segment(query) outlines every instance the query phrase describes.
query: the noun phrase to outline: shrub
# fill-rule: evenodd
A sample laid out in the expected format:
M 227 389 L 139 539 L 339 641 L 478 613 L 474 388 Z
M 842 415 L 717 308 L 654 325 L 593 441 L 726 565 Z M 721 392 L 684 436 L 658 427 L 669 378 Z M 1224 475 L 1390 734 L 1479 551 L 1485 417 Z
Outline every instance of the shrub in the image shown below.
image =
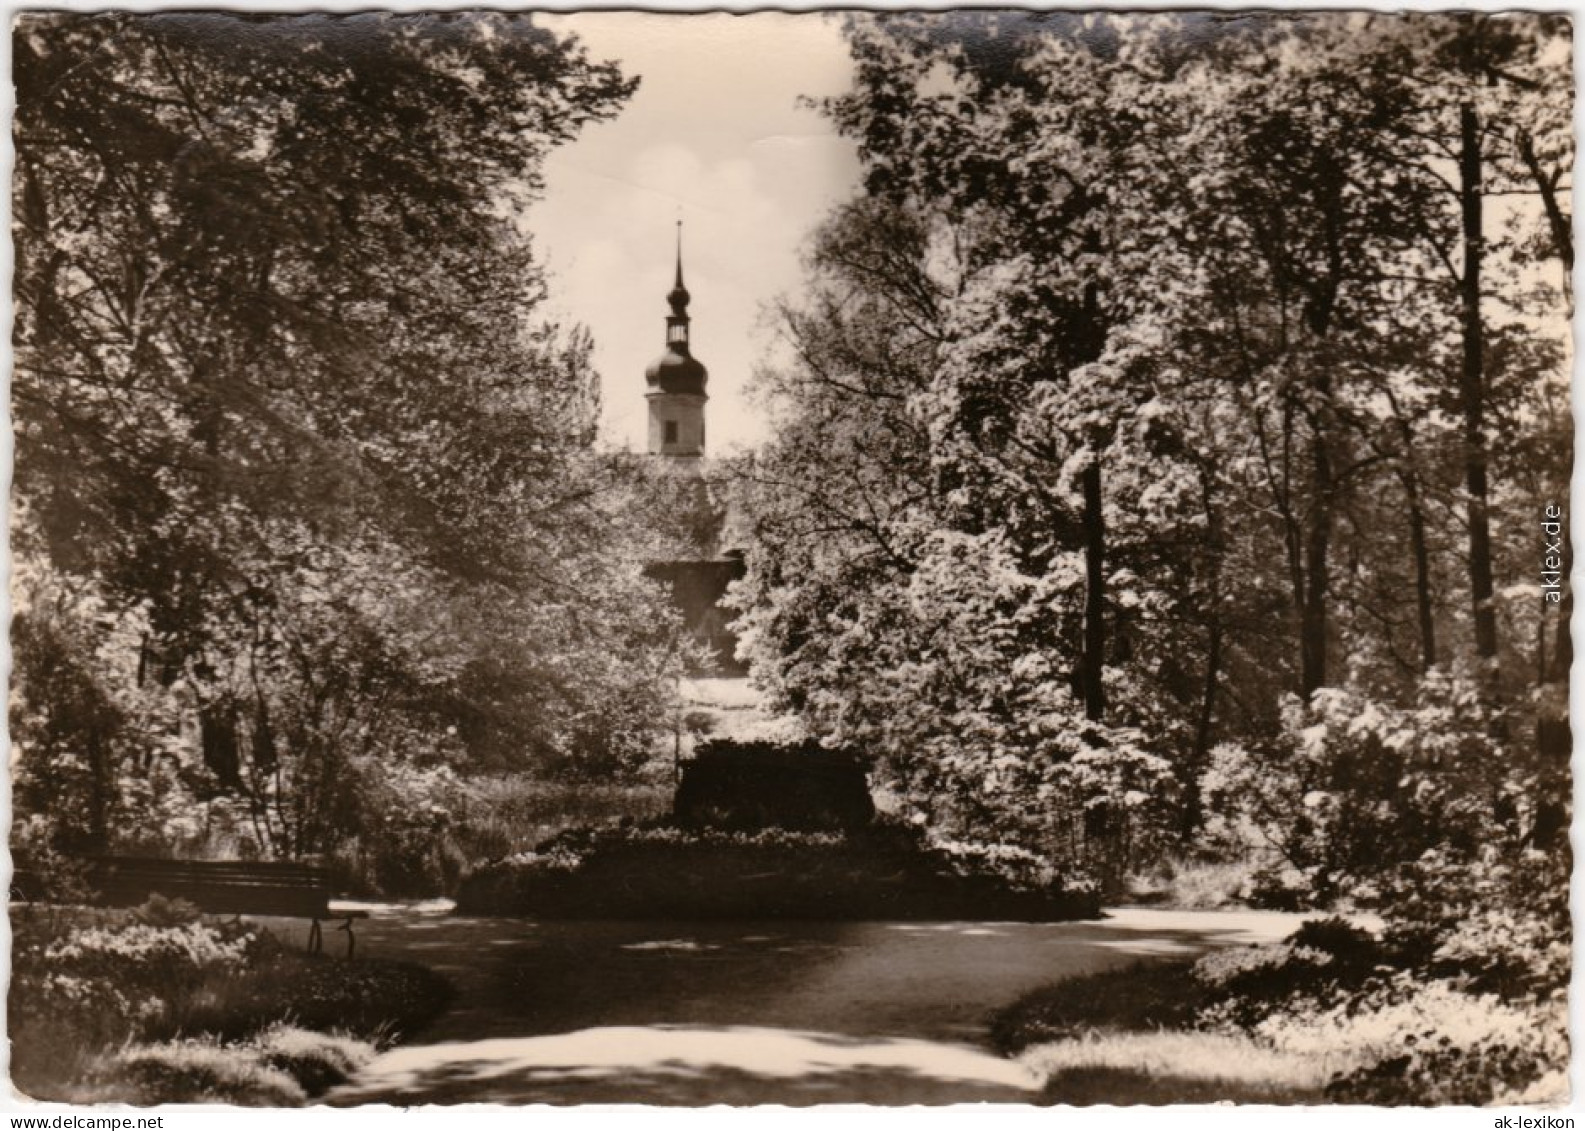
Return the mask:
M 358 896 L 376 898 L 418 898 L 455 894 L 461 878 L 471 865 L 525 852 L 570 827 L 625 818 L 650 819 L 668 810 L 672 789 L 671 783 L 631 782 L 621 784 L 559 781 L 519 774 L 463 778 L 441 769 L 420 772 L 407 769 L 397 784 L 375 783 L 368 787 L 370 816 L 358 819 L 357 830 L 341 838 L 327 859 L 339 890 Z
M 1029 890 L 1038 890 L 1054 886 L 1058 881 L 1059 871 L 1054 861 L 1044 855 L 1016 845 L 930 837 L 925 841 L 929 851 L 942 857 L 957 874 L 965 876 L 992 875 Z
M 1503 794 L 1513 755 L 1495 736 L 1502 729 L 1474 683 L 1434 672 L 1423 681 L 1414 708 L 1391 707 L 1342 688 L 1322 688 L 1305 703 L 1290 695 L 1283 703 L 1281 733 L 1272 740 L 1217 747 L 1200 786 L 1214 816 L 1207 827 L 1213 839 L 1252 851 L 1274 846 L 1280 860 L 1265 870 L 1256 894 L 1269 906 L 1327 907 L 1343 896 L 1367 902 L 1379 893 L 1379 883 L 1401 866 L 1441 847 L 1467 855 L 1498 832 L 1490 800 Z
M 1319 1050 L 1361 1048 L 1361 1061 L 1328 1087 L 1332 1099 L 1377 1103 L 1487 1103 L 1541 1092 L 1568 1061 L 1560 1005 L 1570 977 L 1569 854 L 1554 834 L 1566 806 L 1566 783 L 1547 759 L 1547 725 L 1533 747 L 1523 703 L 1495 711 L 1473 682 L 1434 672 L 1423 681 L 1413 708 L 1386 707 L 1347 691 L 1323 689 L 1307 705 L 1288 704 L 1282 737 L 1261 749 L 1221 750 L 1205 782 L 1227 839 L 1262 840 L 1279 846 L 1282 866 L 1269 872 L 1265 892 L 1322 904 L 1336 897 L 1380 909 L 1386 924 L 1379 941 L 1337 920 L 1310 924 L 1265 962 L 1227 976 L 1201 1018 L 1208 1025 L 1233 1025 L 1275 1048 Z
M 1030 718 L 1040 719 L 1033 741 L 1020 727 L 1016 734 L 978 713 L 945 722 L 939 731 L 917 735 L 904 756 L 896 752 L 882 763 L 883 786 L 898 798 L 902 813 L 949 840 L 979 840 L 1020 847 L 1052 861 L 1068 875 L 1085 874 L 1113 898 L 1124 891 L 1126 877 L 1160 861 L 1178 842 L 1180 793 L 1168 741 L 1135 727 L 1103 726 L 1065 713 L 1071 703 L 1028 704 Z
M 132 921 L 150 927 L 184 927 L 199 922 L 202 918 L 202 912 L 191 902 L 178 898 L 170 898 L 155 892 L 140 906 L 128 912 Z
M 1566 851 L 1505 850 L 1494 843 L 1468 858 L 1443 850 L 1430 852 L 1399 870 L 1382 885 L 1389 937 L 1410 963 L 1433 977 L 1460 979 L 1478 992 L 1494 992 L 1506 998 L 1560 993 L 1570 980 L 1572 926 L 1568 902 L 1570 857 Z
M 211 1072 L 223 1090 L 228 1052 L 203 1053 L 224 1043 L 228 1049 L 273 1033 L 267 1044 L 280 1063 L 289 1065 L 305 1038 L 289 1038 L 281 1022 L 322 1030 L 343 1029 L 368 1040 L 390 1040 L 396 1031 L 417 1027 L 444 1006 L 450 990 L 443 978 L 415 964 L 365 960 L 349 961 L 282 948 L 268 933 L 249 925 L 188 918 L 192 909 L 174 901 L 154 901 L 135 911 L 27 912 L 14 916 L 14 959 L 8 1014 L 13 1051 L 12 1072 L 19 1090 L 40 1098 L 74 1098 L 94 1080 L 101 1052 L 124 1044 L 205 1036 L 198 1045 L 172 1045 L 179 1051 L 150 1058 L 137 1079 L 152 1088 L 160 1079 L 187 1089 L 180 1072 Z M 315 1058 L 330 1066 L 344 1059 L 334 1038 L 324 1038 L 324 1051 Z
M 527 852 L 570 828 L 602 825 L 623 819 L 652 820 L 669 811 L 673 783 L 636 782 L 631 784 L 569 783 L 517 774 L 466 779 L 462 815 L 453 832 L 459 855 L 470 865 Z
M 1187 910 L 1209 910 L 1250 904 L 1255 884 L 1256 865 L 1246 859 L 1200 861 L 1173 861 L 1152 872 L 1132 877 L 1127 884 L 1128 898 L 1135 902 Z
M 169 989 L 210 969 L 230 971 L 244 967 L 259 936 L 256 928 L 195 921 L 173 926 L 157 926 L 135 920 L 120 928 L 88 928 L 48 944 L 44 959 L 54 970 L 109 978 L 125 986 L 142 985 Z
M 1207 1027 L 1248 1030 L 1280 1008 L 1298 999 L 1311 1000 L 1322 998 L 1335 986 L 1331 956 L 1315 949 L 1284 943 L 1226 949 L 1209 954 L 1194 965 L 1192 976 L 1205 989 L 1199 1022 Z
M 1331 917 L 1306 920 L 1288 941 L 1293 947 L 1318 952 L 1327 956 L 1332 970 L 1342 977 L 1361 978 L 1376 969 L 1386 957 L 1382 944 L 1373 933 L 1342 917 Z
M 1357 1050 L 1361 1064 L 1328 1084 L 1328 1097 L 1341 1102 L 1380 1104 L 1488 1104 L 1504 1094 L 1523 1088 L 1568 1063 L 1567 1015 L 1563 1003 L 1504 1003 L 1494 995 L 1465 993 L 1445 982 L 1425 983 L 1407 973 L 1385 981 L 1354 1000 L 1324 1011 L 1288 1010 L 1273 1015 L 1257 1027 L 1254 1035 L 1269 1047 L 1305 1055 L 1337 1049 Z
M 13 873 L 10 886 L 11 902 L 35 902 L 70 905 L 88 902 L 92 894 L 90 879 L 91 863 L 84 857 L 55 850 L 51 842 L 51 830 L 48 820 L 37 814 L 24 816 L 18 813 L 12 832 L 12 855 Z
M 1207 988 L 1197 1023 L 1210 1032 L 1247 1034 L 1263 1048 L 1304 1057 L 1350 1057 L 1353 1061 L 1327 1084 L 1327 1098 L 1340 1102 L 1379 1104 L 1484 1104 L 1521 1094 L 1568 1063 L 1568 1048 L 1563 998 L 1505 1001 L 1494 994 L 1470 991 L 1471 981 L 1427 980 L 1421 971 L 1395 970 L 1382 959 L 1401 960 L 1401 955 L 1363 931 L 1335 919 L 1308 924 L 1285 944 L 1225 951 L 1202 958 L 1194 967 L 1194 978 Z
M 464 861 L 453 845 L 453 832 L 464 806 L 464 788 L 458 776 L 446 765 L 420 767 L 398 760 L 374 758 L 357 760 L 348 767 L 356 785 L 349 786 L 341 834 L 330 844 L 329 863 L 338 886 L 351 894 L 390 898 L 427 897 L 453 890 Z
M 1383 973 L 1391 973 L 1390 952 L 1374 935 L 1342 918 L 1308 920 L 1283 943 L 1223 949 L 1204 956 L 1193 965 L 1191 975 L 1203 991 L 1198 1023 L 1209 1028 L 1235 1028 L 1250 1032 L 1265 1019 L 1283 1011 L 1318 1010 L 1344 1001 Z

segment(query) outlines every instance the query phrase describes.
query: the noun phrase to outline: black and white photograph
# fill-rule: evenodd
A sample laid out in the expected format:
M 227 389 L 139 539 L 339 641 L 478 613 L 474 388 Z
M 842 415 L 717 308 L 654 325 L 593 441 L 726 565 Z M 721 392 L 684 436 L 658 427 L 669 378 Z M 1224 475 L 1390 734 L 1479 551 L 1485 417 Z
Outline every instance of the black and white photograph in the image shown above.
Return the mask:
M 325 11 L 148 9 L 11 11 L 9 1111 L 307 1107 L 326 1118 L 464 1105 L 1077 1107 L 1479 1108 L 1467 1127 L 1570 1107 L 1574 65 L 1569 12 L 1335 10 Z

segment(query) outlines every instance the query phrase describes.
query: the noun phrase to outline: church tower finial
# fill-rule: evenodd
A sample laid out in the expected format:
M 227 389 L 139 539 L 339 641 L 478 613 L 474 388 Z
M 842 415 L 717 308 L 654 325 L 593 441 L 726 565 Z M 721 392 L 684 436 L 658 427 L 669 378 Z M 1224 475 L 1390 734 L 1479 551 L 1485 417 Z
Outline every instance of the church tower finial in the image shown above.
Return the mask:
M 682 222 L 680 219 L 677 223 L 676 250 L 676 263 L 674 287 L 667 297 L 672 310 L 673 318 L 683 320 L 683 334 L 680 340 L 686 344 L 687 338 L 686 332 L 687 308 L 691 298 L 684 284 L 681 244 Z M 668 341 L 679 340 L 668 334 Z

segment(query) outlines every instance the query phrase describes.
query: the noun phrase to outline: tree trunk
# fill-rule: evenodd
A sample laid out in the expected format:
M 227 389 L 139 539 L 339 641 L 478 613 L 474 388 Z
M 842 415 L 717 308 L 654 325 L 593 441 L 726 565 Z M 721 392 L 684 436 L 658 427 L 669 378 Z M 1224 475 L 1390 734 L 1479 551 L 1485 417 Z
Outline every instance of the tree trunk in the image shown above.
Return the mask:
M 1222 663 L 1223 625 L 1221 614 L 1222 584 L 1222 530 L 1219 514 L 1213 502 L 1210 483 L 1202 479 L 1202 493 L 1208 528 L 1207 643 L 1204 677 L 1192 758 L 1183 775 L 1186 801 L 1180 830 L 1185 839 L 1192 837 L 1199 829 L 1203 819 L 1203 806 L 1199 787 L 1200 779 L 1209 761 Z
M 88 851 L 105 853 L 110 845 L 110 815 L 118 794 L 114 765 L 111 756 L 111 745 L 106 728 L 95 726 L 89 731 L 85 745 L 90 772 L 90 785 L 88 801 Z
M 1309 693 L 1303 667 L 1305 653 L 1306 564 L 1305 555 L 1306 533 L 1292 507 L 1292 493 L 1289 487 L 1290 468 L 1292 463 L 1291 452 L 1294 431 L 1292 403 L 1290 399 L 1283 408 L 1283 456 L 1282 493 L 1278 500 L 1283 526 L 1283 542 L 1288 574 L 1289 594 L 1297 621 L 1298 641 L 1301 658 L 1300 681 L 1301 689 L 1307 697 Z
M 1468 561 L 1476 653 L 1486 668 L 1488 679 L 1495 676 L 1494 662 L 1498 654 L 1488 502 L 1487 457 L 1484 439 L 1484 350 L 1481 296 L 1483 257 L 1483 159 L 1479 120 L 1474 106 L 1465 103 L 1460 110 L 1461 139 L 1459 165 L 1462 214 L 1463 272 L 1460 280 L 1462 335 L 1461 397 L 1463 414 L 1468 530 Z
M 1437 657 L 1430 566 L 1425 517 L 1417 480 L 1412 472 L 1405 472 L 1402 477 L 1408 504 L 1412 554 L 1414 561 L 1417 610 L 1422 659 L 1422 672 L 1428 672 L 1436 665 Z
M 1415 577 L 1415 589 L 1422 672 L 1427 672 L 1435 666 L 1438 658 L 1434 614 L 1433 590 L 1425 506 L 1419 475 L 1412 453 L 1416 451 L 1414 431 L 1397 398 L 1389 388 L 1386 393 L 1403 447 L 1395 466 L 1404 491 L 1408 512 Z
M 1186 841 L 1199 831 L 1204 818 L 1204 807 L 1200 787 L 1200 778 L 1208 766 L 1222 660 L 1223 628 L 1218 610 L 1212 610 L 1207 647 L 1206 667 L 1192 762 L 1184 775 L 1185 803 L 1180 831 Z
M 1329 563 L 1333 482 L 1329 447 L 1317 429 L 1312 455 L 1313 516 L 1307 536 L 1305 554 L 1306 562 L 1304 591 L 1301 612 L 1301 687 L 1306 699 L 1327 682 L 1327 659 Z
M 1105 533 L 1100 456 L 1096 451 L 1084 471 L 1082 481 L 1084 508 L 1083 518 L 1086 570 L 1086 599 L 1083 634 L 1082 689 L 1086 718 L 1099 722 L 1105 713 L 1105 695 L 1103 677 L 1104 654 L 1106 641 L 1104 621 L 1105 583 L 1104 567 Z

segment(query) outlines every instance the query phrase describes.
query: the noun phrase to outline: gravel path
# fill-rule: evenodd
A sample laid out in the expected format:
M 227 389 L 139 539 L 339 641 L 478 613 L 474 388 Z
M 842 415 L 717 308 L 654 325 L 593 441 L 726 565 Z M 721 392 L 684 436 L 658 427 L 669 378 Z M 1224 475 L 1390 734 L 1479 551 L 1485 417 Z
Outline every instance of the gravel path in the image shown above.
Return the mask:
M 740 1104 L 1033 1102 L 1036 1084 L 1017 1063 L 994 1056 L 983 1045 L 989 1014 L 1041 985 L 1154 957 L 1195 954 L 1211 947 L 1280 938 L 1293 930 L 1299 917 L 1271 913 L 1122 910 L 1094 923 L 788 923 L 545 922 L 454 917 L 441 910 L 386 907 L 358 927 L 360 954 L 417 960 L 451 977 L 459 992 L 452 1008 L 326 1099 L 333 1104 L 508 1103 Z

